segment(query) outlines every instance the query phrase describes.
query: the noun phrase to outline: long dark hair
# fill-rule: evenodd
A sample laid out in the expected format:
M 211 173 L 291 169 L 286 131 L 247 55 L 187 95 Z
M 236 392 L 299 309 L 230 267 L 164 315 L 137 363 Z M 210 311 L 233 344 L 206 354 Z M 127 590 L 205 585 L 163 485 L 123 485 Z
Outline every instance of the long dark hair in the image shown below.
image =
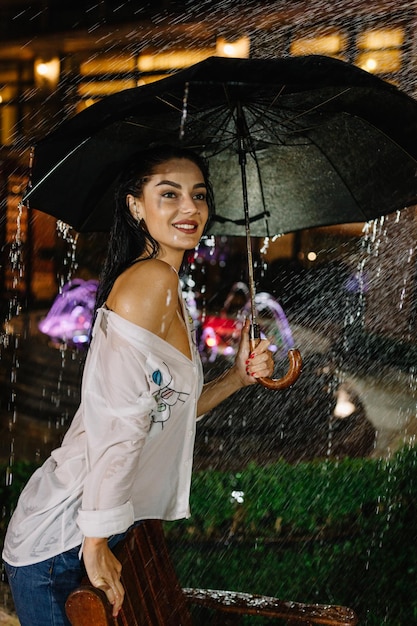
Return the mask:
M 202 172 L 207 191 L 207 202 L 209 210 L 209 221 L 214 212 L 214 202 L 213 193 L 209 178 L 208 163 L 203 157 L 188 149 L 169 145 L 164 145 L 151 148 L 137 153 L 130 158 L 128 165 L 121 175 L 116 192 L 114 219 L 110 235 L 107 253 L 100 279 L 96 301 L 96 310 L 105 303 L 116 278 L 138 258 L 154 258 L 159 252 L 159 243 L 149 234 L 143 221 L 138 222 L 131 214 L 126 198 L 129 193 L 140 198 L 142 194 L 143 186 L 154 172 L 156 167 L 171 159 L 187 159 L 194 163 Z

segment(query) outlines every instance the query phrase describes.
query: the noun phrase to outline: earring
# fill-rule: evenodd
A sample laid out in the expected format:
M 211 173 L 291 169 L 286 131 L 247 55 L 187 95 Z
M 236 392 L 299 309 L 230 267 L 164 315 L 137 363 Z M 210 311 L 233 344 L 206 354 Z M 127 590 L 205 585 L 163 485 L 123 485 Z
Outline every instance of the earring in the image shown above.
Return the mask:
M 135 218 L 139 225 L 142 219 L 140 216 L 136 203 L 136 201 L 133 201 L 133 209 L 135 216 Z

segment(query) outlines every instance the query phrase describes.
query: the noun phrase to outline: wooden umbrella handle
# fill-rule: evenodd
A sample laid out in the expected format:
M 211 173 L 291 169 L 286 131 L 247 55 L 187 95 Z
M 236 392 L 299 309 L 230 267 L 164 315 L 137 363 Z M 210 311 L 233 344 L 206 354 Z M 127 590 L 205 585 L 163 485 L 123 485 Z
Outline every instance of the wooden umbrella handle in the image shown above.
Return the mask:
M 289 387 L 293 385 L 301 374 L 302 366 L 302 359 L 300 351 L 295 348 L 288 350 L 289 368 L 286 374 L 282 378 L 276 379 L 265 377 L 261 377 L 257 379 L 257 382 L 263 386 L 271 390 L 281 390 Z M 250 338 L 250 349 L 253 350 L 259 342 L 259 338 Z M 258 331 L 256 328 L 255 332 L 257 335 Z
M 301 374 L 302 366 L 302 358 L 299 350 L 294 348 L 288 351 L 289 364 L 289 368 L 286 374 L 282 378 L 276 379 L 265 377 L 258 378 L 257 381 L 263 386 L 271 390 L 281 390 L 292 386 Z

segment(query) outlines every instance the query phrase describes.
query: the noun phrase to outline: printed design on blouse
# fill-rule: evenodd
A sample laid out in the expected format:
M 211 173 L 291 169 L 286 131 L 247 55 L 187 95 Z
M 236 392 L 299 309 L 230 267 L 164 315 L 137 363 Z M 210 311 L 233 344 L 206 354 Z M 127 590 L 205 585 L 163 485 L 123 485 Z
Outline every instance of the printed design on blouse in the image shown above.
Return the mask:
M 195 317 L 194 318 L 187 304 L 184 301 L 184 305 L 186 316 L 188 319 L 188 326 L 190 333 L 191 339 L 194 346 L 195 348 L 197 345 L 197 336 L 196 338 L 198 321 Z
M 153 394 L 156 403 L 156 407 L 151 413 L 152 428 L 155 424 L 159 424 L 162 430 L 165 422 L 171 417 L 171 408 L 180 403 L 184 404 L 190 393 L 178 391 L 171 386 L 173 379 L 169 368 L 166 363 L 162 362 L 158 368 L 153 370 L 151 376 L 152 382 L 159 387 Z

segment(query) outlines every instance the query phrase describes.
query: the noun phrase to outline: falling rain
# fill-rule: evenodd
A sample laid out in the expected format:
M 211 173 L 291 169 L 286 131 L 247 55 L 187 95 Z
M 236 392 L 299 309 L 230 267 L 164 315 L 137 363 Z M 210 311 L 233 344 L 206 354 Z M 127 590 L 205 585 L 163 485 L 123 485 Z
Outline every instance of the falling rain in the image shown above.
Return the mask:
M 416 257 L 417 223 L 414 205 L 371 220 L 252 238 L 257 309 L 262 334 L 270 338 L 278 377 L 286 371 L 288 350 L 296 346 L 303 356 L 303 374 L 289 390 L 274 393 L 257 385 L 223 403 L 198 422 L 190 519 L 166 529 L 169 543 L 183 586 L 226 588 L 277 596 L 290 600 L 346 605 L 358 612 L 360 624 L 398 626 L 414 622 L 417 612 L 414 538 L 417 501 L 416 444 Z M 28 474 L 59 444 L 76 410 L 97 282 L 107 242 L 106 233 L 81 233 L 20 201 L 30 181 L 31 146 L 63 122 L 108 95 L 156 81 L 210 57 L 284 58 L 318 54 L 346 61 L 393 84 L 413 98 L 416 94 L 415 54 L 417 43 L 417 2 L 402 7 L 393 2 L 263 2 L 257 1 L 71 2 L 4 0 L 0 13 L 0 113 L 1 243 L 0 430 L 2 533 Z M 243 238 L 217 235 L 205 238 L 192 254 L 181 278 L 188 309 L 198 330 L 200 352 L 207 378 L 220 374 L 233 360 L 244 317 L 250 314 L 247 252 Z M 0 605 L 13 621 L 13 604 L 3 572 Z M 178 106 L 181 134 L 186 134 L 190 86 Z M 369 163 L 368 177 L 376 175 Z

